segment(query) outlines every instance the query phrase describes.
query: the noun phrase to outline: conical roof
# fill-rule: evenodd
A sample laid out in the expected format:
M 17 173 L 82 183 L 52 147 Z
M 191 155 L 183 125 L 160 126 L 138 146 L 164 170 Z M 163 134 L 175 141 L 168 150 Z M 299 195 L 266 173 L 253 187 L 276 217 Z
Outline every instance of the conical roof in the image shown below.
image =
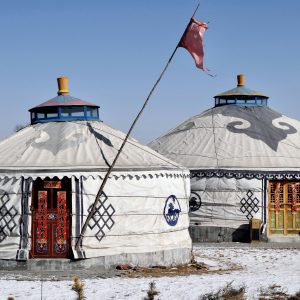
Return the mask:
M 245 77 L 243 74 L 239 74 L 238 76 L 237 74 L 237 87 L 234 88 L 216 95 L 214 98 L 225 98 L 223 99 L 229 98 L 233 98 L 241 96 L 244 97 L 251 97 L 255 96 L 260 98 L 264 98 L 267 99 L 268 97 L 259 92 L 252 90 L 245 86 Z
M 77 121 L 75 122 L 57 122 L 41 123 L 29 126 L 16 133 L 10 137 L 0 142 L 0 173 L 11 172 L 20 173 L 29 171 L 46 172 L 53 171 L 84 172 L 103 171 L 107 170 L 115 157 L 126 134 L 112 128 L 100 121 Z M 164 157 L 146 146 L 143 146 L 133 139 L 129 139 L 122 152 L 115 166 L 114 170 L 131 172 L 135 171 L 166 170 L 184 169 L 184 168 Z
M 89 102 L 73 97 L 69 93 L 68 82 L 68 78 L 64 76 L 57 78 L 58 88 L 57 96 L 34 107 L 28 110 L 31 114 L 31 124 L 51 122 L 81 121 L 90 121 L 99 120 L 99 112 L 98 110 L 99 106 Z
M 252 106 L 225 105 L 215 107 L 206 111 L 201 114 L 190 118 L 169 132 L 150 143 L 149 146 L 163 155 L 187 167 L 192 170 L 215 169 L 244 170 L 266 170 L 270 171 L 279 170 L 300 170 L 300 122 L 283 115 L 266 106 Z
M 215 96 L 214 98 L 224 98 L 228 97 L 245 96 L 257 96 L 265 98 L 269 98 L 268 97 L 259 92 L 252 90 L 244 86 L 237 86 L 237 87 L 221 93 Z
M 59 95 L 38 105 L 30 109 L 29 111 L 32 111 L 36 109 L 37 108 L 45 107 L 62 106 L 88 106 L 99 107 L 99 106 L 89 102 L 73 97 L 69 95 Z
M 69 177 L 70 174 L 94 176 L 93 172 L 106 172 L 115 158 L 125 138 L 125 134 L 99 121 L 98 114 L 98 106 L 70 96 L 68 86 L 68 78 L 64 76 L 58 78 L 58 96 L 31 109 L 31 125 L 23 129 L 4 140 L 0 141 L 0 173 L 2 177 L 9 173 L 18 176 L 38 176 L 42 173 L 48 174 L 55 171 L 55 176 L 62 177 L 65 171 Z M 154 171 L 173 170 L 187 170 L 147 147 L 130 138 L 129 137 L 115 165 L 114 172 Z M 68 110 L 63 110 L 66 105 Z
M 99 106 L 89 102 L 73 97 L 69 95 L 68 78 L 69 77 L 63 76 L 57 78 L 58 88 L 57 96 L 38 105 L 34 107 L 29 110 L 31 112 L 37 110 L 35 109 L 52 107 L 71 106 L 89 106 L 99 108 Z

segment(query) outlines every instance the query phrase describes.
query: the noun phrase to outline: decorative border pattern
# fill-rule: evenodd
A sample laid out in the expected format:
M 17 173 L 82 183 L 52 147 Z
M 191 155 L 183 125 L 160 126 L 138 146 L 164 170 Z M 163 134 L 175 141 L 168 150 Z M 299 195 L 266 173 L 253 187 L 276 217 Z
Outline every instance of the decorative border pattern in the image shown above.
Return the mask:
M 257 179 L 261 180 L 265 178 L 265 179 L 270 180 L 300 180 L 300 172 L 290 171 L 275 171 L 277 172 L 269 171 L 262 171 L 256 170 L 258 171 L 238 170 L 227 170 L 220 169 L 216 170 L 190 170 L 191 173 L 190 177 L 193 178 L 197 177 L 198 178 L 207 178 L 216 177 L 220 178 L 225 177 L 229 179 L 233 178 L 240 179 L 244 178 L 249 179 Z
M 247 219 L 250 220 L 252 219 L 255 214 L 259 211 L 258 205 L 259 203 L 259 199 L 258 201 L 257 197 L 253 197 L 254 195 L 254 193 L 250 190 L 247 191 L 246 197 L 242 198 L 240 202 L 241 205 L 240 210 L 242 213 L 246 214 Z
M 281 183 L 279 182 L 277 183 L 276 184 L 276 185 L 274 193 L 275 202 L 274 203 L 275 212 L 280 212 L 281 203 L 281 199 L 283 204 L 284 201 L 284 198 L 283 193 L 281 196 Z M 284 191 L 283 189 L 282 187 L 282 191 Z
M 28 259 L 29 255 L 28 250 L 28 238 L 29 222 L 29 218 L 32 219 L 29 216 L 29 203 L 31 196 L 32 179 L 31 178 L 27 179 L 22 178 L 22 184 L 21 182 L 22 190 L 21 208 L 20 229 L 20 236 L 19 249 L 17 252 L 16 259 L 19 260 L 23 261 Z
M 293 184 L 291 185 L 292 189 L 292 193 L 291 206 L 291 210 L 292 214 L 295 214 L 297 211 L 297 206 L 298 192 L 296 186 L 297 185 L 299 185 L 299 183 L 295 184 Z
M 113 216 L 115 213 L 115 208 L 108 202 L 108 198 L 104 192 L 103 191 L 101 197 L 97 203 L 96 208 L 96 210 L 90 221 L 88 225 L 91 230 L 95 229 L 96 233 L 95 236 L 99 242 L 105 237 L 106 233 L 106 231 L 110 231 L 114 225 L 115 223 Z M 92 205 L 88 208 L 88 212 L 90 213 L 93 205 Z
M 0 196 L 0 243 L 6 239 L 6 237 L 10 236 L 13 231 L 17 226 L 17 220 L 15 220 L 15 217 L 17 217 L 18 213 L 17 209 L 13 205 L 9 207 L 8 203 L 10 199 L 8 194 L 6 192 Z
M 83 179 L 82 181 L 83 176 L 78 177 L 80 178 L 73 177 L 72 180 L 72 207 L 76 212 L 75 216 L 73 216 L 73 220 L 75 224 L 75 231 L 76 241 L 78 240 L 77 239 L 80 235 L 83 222 L 83 192 L 82 194 L 83 186 Z M 79 248 L 75 248 L 75 246 L 72 246 L 73 251 L 75 260 L 76 259 L 82 259 L 86 258 L 85 252 L 82 246 L 82 240 Z M 72 244 L 75 245 L 75 242 Z
M 53 181 L 44 181 L 44 188 L 62 189 L 60 188 L 62 188 L 62 182 L 60 181 L 55 181 L 51 180 Z
M 37 222 L 37 226 L 36 247 L 36 252 L 39 253 L 46 253 L 47 251 L 47 242 L 48 237 L 47 233 L 48 229 L 47 222 L 47 198 L 48 194 L 47 191 L 38 191 L 38 203 Z
M 65 252 L 66 251 L 67 239 L 67 223 L 66 216 L 67 212 L 66 207 L 66 192 L 64 191 L 58 191 L 57 194 L 57 218 L 56 222 L 55 239 L 55 244 L 54 246 L 55 252 L 60 254 Z

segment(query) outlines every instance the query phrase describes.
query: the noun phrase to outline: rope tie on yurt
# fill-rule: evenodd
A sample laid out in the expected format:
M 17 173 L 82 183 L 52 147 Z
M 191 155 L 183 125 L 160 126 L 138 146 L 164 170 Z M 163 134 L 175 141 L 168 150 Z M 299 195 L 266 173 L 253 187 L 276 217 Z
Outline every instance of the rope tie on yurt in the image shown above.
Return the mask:
M 158 154 L 154 151 L 151 151 L 151 152 L 144 147 L 133 141 L 129 140 L 127 140 L 127 144 L 129 144 L 132 146 L 145 152 L 148 153 L 164 162 L 166 162 L 177 167 L 178 167 L 178 165 L 167 159 Z M 100 131 L 106 134 L 110 135 L 113 134 L 101 128 L 99 128 L 96 126 L 91 126 L 91 124 L 87 125 L 88 124 L 82 124 L 73 121 L 73 123 L 79 126 L 89 126 L 90 132 L 95 134 L 99 132 L 97 131 Z M 117 135 L 113 135 L 114 137 L 119 139 L 122 140 L 122 138 L 121 137 Z M 107 166 L 110 166 L 110 164 L 106 161 Z M 100 146 L 98 142 L 97 140 L 97 144 L 100 149 Z M 92 132 L 90 128 L 90 126 L 92 128 Z
M 90 123 L 88 121 L 87 126 L 90 132 L 94 137 L 97 145 L 104 161 L 109 168 L 110 166 L 110 164 L 107 159 L 98 141 L 98 138 L 95 136 L 98 134 L 94 129 Z M 108 140 L 110 142 L 105 142 L 108 143 L 110 147 L 111 146 L 113 147 L 110 141 Z M 101 140 L 105 139 L 107 138 L 102 137 Z

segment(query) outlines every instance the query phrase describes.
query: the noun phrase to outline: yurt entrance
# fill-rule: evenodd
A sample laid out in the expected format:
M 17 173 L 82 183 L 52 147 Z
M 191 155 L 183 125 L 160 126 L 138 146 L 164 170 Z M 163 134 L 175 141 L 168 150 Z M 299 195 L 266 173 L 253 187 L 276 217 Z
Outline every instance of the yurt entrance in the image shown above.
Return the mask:
M 300 182 L 293 182 L 275 181 L 270 183 L 269 188 L 269 233 L 273 235 L 300 235 Z
M 70 232 L 71 218 L 70 214 L 71 210 L 71 180 L 65 177 L 61 181 L 57 178 L 43 180 L 38 178 L 35 181 L 33 185 L 32 200 L 32 243 L 31 258 L 65 258 L 69 257 L 70 249 Z

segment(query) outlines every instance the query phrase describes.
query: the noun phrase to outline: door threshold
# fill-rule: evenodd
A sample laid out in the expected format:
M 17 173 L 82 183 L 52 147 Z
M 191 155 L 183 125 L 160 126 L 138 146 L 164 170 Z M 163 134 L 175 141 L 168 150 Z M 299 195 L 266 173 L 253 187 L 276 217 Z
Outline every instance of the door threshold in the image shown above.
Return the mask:
M 32 258 L 27 261 L 27 268 L 28 270 L 39 271 L 62 271 L 69 270 L 70 268 L 71 263 L 71 259 L 63 258 Z
M 275 236 L 269 236 L 268 239 L 269 242 L 280 243 L 300 243 L 300 236 L 294 235 L 296 236 L 282 236 L 279 235 Z

